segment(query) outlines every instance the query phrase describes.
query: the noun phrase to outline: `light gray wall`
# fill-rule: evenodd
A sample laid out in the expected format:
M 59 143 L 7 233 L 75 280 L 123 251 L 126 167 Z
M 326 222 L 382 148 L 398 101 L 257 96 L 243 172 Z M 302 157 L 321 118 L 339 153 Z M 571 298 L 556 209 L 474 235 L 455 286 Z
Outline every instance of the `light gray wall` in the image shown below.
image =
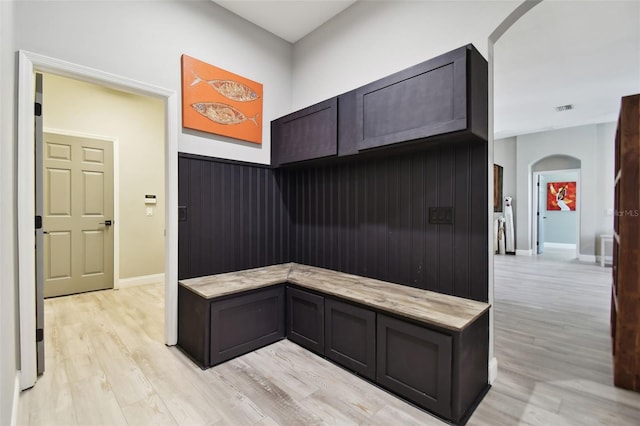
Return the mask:
M 546 218 L 544 222 L 545 229 L 544 242 L 549 243 L 576 244 L 577 238 L 577 229 L 578 211 L 568 211 L 546 210 L 545 208 L 544 215 Z M 555 182 L 562 182 L 577 181 L 579 177 L 577 172 L 561 173 L 543 174 L 545 181 L 545 187 L 548 183 Z M 582 194 L 577 194 L 578 198 Z
M 613 217 L 607 214 L 607 210 L 613 207 L 613 155 L 615 131 L 615 123 L 604 123 L 562 129 L 518 136 L 516 152 L 517 187 L 516 192 L 518 207 L 515 211 L 516 243 L 516 250 L 530 250 L 532 245 L 532 166 L 537 162 L 547 157 L 561 155 L 578 158 L 581 165 L 581 198 L 578 206 L 581 210 L 580 217 L 580 233 L 579 238 L 580 250 L 583 260 L 595 260 L 594 255 L 599 244 L 598 234 L 612 234 Z
M 17 267 L 16 164 L 16 51 L 22 49 L 173 90 L 180 94 L 181 81 L 180 56 L 187 54 L 264 84 L 263 145 L 258 145 L 178 131 L 179 151 L 264 163 L 270 161 L 270 120 L 291 110 L 291 62 L 292 48 L 290 44 L 234 15 L 209 0 L 180 1 L 176 0 L 150 1 L 0 1 L 1 85 L 0 138 L 0 248 L 2 257 L 0 263 L 0 343 L 2 359 L 0 363 L 0 425 L 10 424 L 16 373 L 19 367 Z
M 498 26 L 522 1 L 384 1 L 359 1 L 294 45 L 293 60 L 293 108 L 297 109 L 353 89 L 471 42 L 487 59 L 489 36 Z
M 511 137 L 507 138 L 494 140 L 494 163 L 503 167 L 503 196 L 512 196 L 515 200 L 516 188 L 516 137 Z M 494 216 L 499 217 L 503 215 L 503 213 L 495 213 Z M 514 202 L 512 205 L 514 209 L 518 207 L 515 201 Z

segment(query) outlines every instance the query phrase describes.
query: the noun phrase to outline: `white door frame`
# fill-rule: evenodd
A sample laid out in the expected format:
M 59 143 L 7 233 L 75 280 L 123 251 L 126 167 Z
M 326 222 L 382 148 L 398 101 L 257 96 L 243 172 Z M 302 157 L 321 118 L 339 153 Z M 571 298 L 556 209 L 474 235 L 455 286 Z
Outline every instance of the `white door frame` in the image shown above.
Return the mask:
M 42 132 L 44 133 L 95 140 L 111 143 L 113 147 L 113 221 L 112 230 L 114 239 L 113 244 L 113 289 L 119 288 L 119 251 L 120 247 L 119 222 L 119 184 L 119 140 L 117 138 L 70 130 L 44 127 Z
M 534 256 L 537 252 L 536 249 L 536 245 L 538 238 L 537 230 L 538 226 L 537 212 L 538 202 L 537 177 L 540 175 L 544 175 L 560 173 L 577 173 L 576 184 L 576 253 L 575 255 L 579 260 L 580 256 L 580 238 L 581 208 L 581 169 L 563 169 L 561 170 L 538 171 L 532 172 L 532 200 L 531 204 L 532 220 L 532 244 L 531 249 Z
M 34 72 L 45 72 L 96 84 L 131 93 L 163 99 L 165 106 L 165 234 L 165 344 L 174 346 L 177 341 L 177 229 L 177 196 L 178 108 L 177 95 L 174 91 L 65 61 L 26 51 L 20 50 L 18 57 L 18 117 L 17 135 L 18 165 L 17 169 L 18 191 L 18 266 L 20 350 L 21 371 L 20 376 L 20 386 L 23 390 L 33 386 L 37 378 L 35 295 L 35 237 L 34 228 L 35 206 L 34 106 L 35 86 Z

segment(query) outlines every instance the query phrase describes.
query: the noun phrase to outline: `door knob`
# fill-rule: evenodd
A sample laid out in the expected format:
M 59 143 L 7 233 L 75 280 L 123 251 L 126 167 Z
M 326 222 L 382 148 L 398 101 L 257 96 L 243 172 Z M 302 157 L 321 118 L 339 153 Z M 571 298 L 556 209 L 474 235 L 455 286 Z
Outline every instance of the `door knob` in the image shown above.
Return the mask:
M 105 220 L 105 222 L 102 222 L 98 224 L 102 224 L 106 226 L 110 226 L 112 225 L 112 221 L 110 220 Z

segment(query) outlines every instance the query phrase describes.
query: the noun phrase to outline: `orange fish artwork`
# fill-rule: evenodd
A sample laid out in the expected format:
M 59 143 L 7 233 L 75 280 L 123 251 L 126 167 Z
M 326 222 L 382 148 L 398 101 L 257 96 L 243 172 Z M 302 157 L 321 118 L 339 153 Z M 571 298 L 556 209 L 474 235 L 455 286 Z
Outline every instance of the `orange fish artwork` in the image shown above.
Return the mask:
M 263 131 L 262 120 L 263 96 L 263 85 L 259 83 L 196 59 L 186 55 L 182 55 L 182 115 L 183 127 L 195 130 L 229 137 L 254 143 L 261 144 Z
M 252 117 L 247 117 L 239 110 L 229 105 L 215 102 L 211 102 L 209 103 L 198 103 L 191 105 L 195 110 L 207 118 L 219 124 L 226 125 L 233 125 L 245 122 L 247 120 L 249 120 L 258 126 L 257 120 L 258 116 Z

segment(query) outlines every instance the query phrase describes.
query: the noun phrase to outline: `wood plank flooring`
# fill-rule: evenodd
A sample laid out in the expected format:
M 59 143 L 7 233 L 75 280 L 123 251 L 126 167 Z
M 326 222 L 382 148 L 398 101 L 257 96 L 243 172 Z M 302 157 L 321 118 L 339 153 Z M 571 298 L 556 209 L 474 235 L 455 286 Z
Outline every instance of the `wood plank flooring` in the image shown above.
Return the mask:
M 49 299 L 45 303 L 46 372 L 32 389 L 22 392 L 19 402 L 18 424 L 23 425 L 175 425 L 304 425 L 308 424 L 439 425 L 444 423 L 286 340 L 259 350 L 205 371 L 198 368 L 177 349 L 163 345 L 163 289 L 160 283 L 133 288 Z M 496 256 L 495 316 L 496 320 L 495 343 L 499 366 L 499 378 L 467 424 L 476 425 L 640 425 L 640 394 L 613 388 L 609 331 L 610 269 L 546 255 L 532 257 Z

